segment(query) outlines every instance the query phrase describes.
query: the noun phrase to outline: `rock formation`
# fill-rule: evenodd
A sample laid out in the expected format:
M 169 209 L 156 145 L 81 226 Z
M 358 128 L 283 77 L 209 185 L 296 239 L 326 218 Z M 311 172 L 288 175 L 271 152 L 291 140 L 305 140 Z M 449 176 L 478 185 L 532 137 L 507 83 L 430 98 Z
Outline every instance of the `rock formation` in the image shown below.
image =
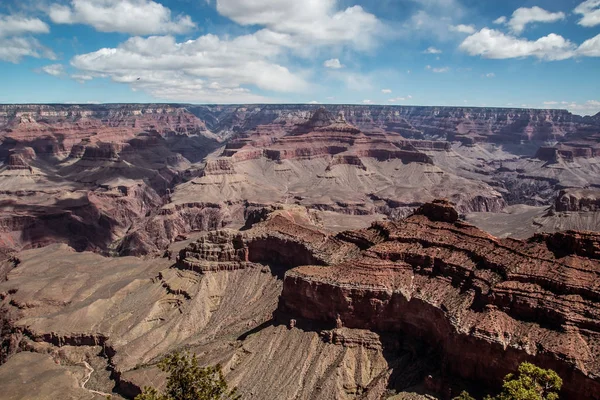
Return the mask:
M 63 245 L 30 250 L 8 258 L 7 280 L 0 284 L 1 306 L 6 309 L 2 339 L 6 355 L 22 350 L 41 354 L 38 361 L 12 356 L 0 370 L 0 375 L 9 379 L 49 356 L 61 365 L 71 359 L 108 366 L 117 392 L 132 397 L 146 384 L 160 386 L 165 377 L 155 366 L 161 355 L 183 346 L 199 354 L 202 364 L 222 363 L 229 381 L 238 386 L 242 394 L 266 400 L 275 392 L 286 398 L 379 399 L 388 388 L 400 391 L 422 384 L 442 398 L 456 394 L 465 387 L 495 391 L 505 374 L 515 369 L 522 360 L 557 370 L 565 382 L 561 399 L 594 398 L 600 393 L 598 337 L 600 315 L 597 276 L 600 271 L 600 234 L 573 231 L 536 235 L 526 240 L 498 239 L 460 220 L 456 208 L 442 200 L 420 206 L 411 217 L 395 222 L 377 222 L 364 229 L 331 234 L 316 228 L 312 213 L 297 206 L 283 206 L 255 219 L 245 231 L 222 230 L 204 233 L 196 239 L 170 248 L 177 256 L 174 262 L 165 257 L 145 260 L 128 257 L 108 259 L 89 253 L 74 253 Z M 64 385 L 66 369 L 57 369 L 55 383 Z M 95 390 L 110 391 L 100 376 Z M 33 369 L 32 377 L 43 372 Z
M 566 382 L 561 398 L 597 398 L 600 391 L 598 279 L 600 265 L 600 231 L 599 117 L 580 117 L 563 110 L 329 105 L 0 105 L 0 285 L 0 381 L 36 383 L 31 388 L 50 398 L 58 394 L 81 399 L 104 392 L 133 398 L 144 385 L 161 386 L 165 376 L 155 365 L 164 354 L 183 347 L 198 354 L 203 365 L 222 363 L 228 380 L 249 398 L 270 399 L 275 392 L 282 398 L 379 400 L 392 390 L 401 392 L 415 386 L 444 399 L 465 389 L 494 391 L 504 375 L 526 360 L 557 370 Z M 4 390 L 15 398 L 26 397 L 25 385 L 9 384 Z M 464 221 L 487 227 L 492 235 Z
M 597 338 L 598 300 L 597 276 L 600 271 L 600 235 L 574 232 L 536 236 L 526 241 L 499 240 L 473 227 L 457 221 L 457 213 L 446 203 L 438 202 L 423 206 L 412 216 L 399 223 L 378 223 L 360 233 L 363 251 L 360 256 L 332 266 L 302 266 L 287 272 L 279 309 L 296 317 L 332 324 L 338 318 L 349 328 L 396 332 L 425 339 L 440 351 L 444 373 L 495 385 L 522 361 L 531 361 L 559 372 L 565 381 L 564 398 L 595 398 L 599 392 Z
M 576 212 L 582 211 L 586 212 L 591 211 L 600 211 L 600 189 L 580 189 L 578 190 L 572 189 L 570 190 L 562 190 L 557 197 L 555 204 L 555 210 L 561 212 L 577 211 Z
M 400 219 L 421 205 L 441 196 L 452 199 L 460 214 L 499 212 L 509 205 L 551 206 L 562 188 L 583 189 L 600 184 L 595 165 L 599 125 L 595 118 L 582 118 L 560 110 L 538 110 L 436 107 L 271 105 L 241 106 L 143 105 L 116 104 L 112 105 L 0 105 L 0 157 L 5 163 L 0 169 L 0 217 L 3 227 L 0 243 L 14 249 L 42 246 L 54 242 L 66 242 L 81 250 L 85 249 L 126 255 L 159 254 L 179 235 L 199 230 L 242 226 L 248 211 L 277 204 L 296 204 L 318 211 L 323 222 L 338 231 L 367 224 L 382 217 Z M 102 212 L 119 209 L 125 203 L 103 193 L 122 191 L 123 187 L 134 197 L 136 213 L 120 211 L 118 221 Z M 83 212 L 70 210 L 71 201 L 62 201 L 66 191 L 81 199 L 102 198 L 107 204 Z M 52 223 L 41 223 L 39 219 L 73 225 L 73 232 L 91 232 L 77 244 Z M 595 226 L 592 220 L 581 227 Z M 559 142 L 549 148 L 547 142 Z

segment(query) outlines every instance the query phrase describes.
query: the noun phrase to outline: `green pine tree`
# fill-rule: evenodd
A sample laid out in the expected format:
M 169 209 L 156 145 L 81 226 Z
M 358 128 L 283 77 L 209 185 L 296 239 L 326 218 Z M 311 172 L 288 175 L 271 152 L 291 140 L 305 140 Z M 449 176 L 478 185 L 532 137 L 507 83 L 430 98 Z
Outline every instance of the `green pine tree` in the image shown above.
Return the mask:
M 543 369 L 530 363 L 524 362 L 519 366 L 517 374 L 509 374 L 504 378 L 503 389 L 501 393 L 494 397 L 486 395 L 485 400 L 559 400 L 558 394 L 563 384 L 562 380 L 555 371 Z M 476 400 L 464 391 L 453 400 Z
M 167 384 L 164 393 L 159 393 L 155 388 L 149 387 L 145 387 L 142 393 L 135 398 L 135 400 L 239 400 L 241 396 L 237 394 L 236 389 L 229 389 L 226 381 L 222 373 L 220 366 L 212 367 L 200 367 L 195 355 L 183 354 L 176 352 L 166 357 L 158 363 L 160 369 L 168 373 Z

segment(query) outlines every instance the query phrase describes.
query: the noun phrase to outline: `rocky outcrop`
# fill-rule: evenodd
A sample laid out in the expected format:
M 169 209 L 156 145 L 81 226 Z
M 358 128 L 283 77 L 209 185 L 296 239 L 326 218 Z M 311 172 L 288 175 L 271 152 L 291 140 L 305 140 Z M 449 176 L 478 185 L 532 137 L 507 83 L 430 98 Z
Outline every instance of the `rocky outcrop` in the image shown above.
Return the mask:
M 554 207 L 556 211 L 563 212 L 567 212 L 572 211 L 576 212 L 585 211 L 583 212 L 592 211 L 600 211 L 600 189 L 569 189 L 565 190 L 561 190 L 556 199 Z
M 556 162 L 559 160 L 573 161 L 578 158 L 585 158 L 600 157 L 600 145 L 596 143 L 582 143 L 578 144 L 574 143 L 566 143 L 551 147 L 541 147 L 537 152 L 536 157 L 542 160 Z
M 467 143 L 487 142 L 502 143 L 519 143 L 523 141 L 541 141 L 554 140 L 599 125 L 596 119 L 574 115 L 565 110 L 453 107 L 378 106 L 340 105 L 315 106 L 311 105 L 262 105 L 258 106 L 205 106 L 189 107 L 189 111 L 205 120 L 213 131 L 231 132 L 255 129 L 259 125 L 308 123 L 314 111 L 319 110 L 319 115 L 311 124 L 322 124 L 343 117 L 346 122 L 365 132 L 384 131 L 399 133 L 405 137 L 418 139 L 434 137 Z
M 16 148 L 9 151 L 7 158 L 5 161 L 6 168 L 9 170 L 27 170 L 33 173 L 30 163 L 32 160 L 36 158 L 36 153 L 32 148 L 28 147 L 22 147 L 20 148 Z
M 274 204 L 295 204 L 325 213 L 365 217 L 369 224 L 380 213 L 392 219 L 402 218 L 421 205 L 441 196 L 452 200 L 460 214 L 501 211 L 508 204 L 550 205 L 558 189 L 596 184 L 589 176 L 560 170 L 558 163 L 584 159 L 581 171 L 592 171 L 598 130 L 594 118 L 580 118 L 565 111 L 474 108 L 327 105 L 257 105 L 247 106 L 129 105 L 0 105 L 0 157 L 5 163 L 0 173 L 5 213 L 0 218 L 5 226 L 30 226 L 39 215 L 53 214 L 67 202 L 52 201 L 63 193 L 80 191 L 101 192 L 104 187 L 131 187 L 137 184 L 148 185 L 161 199 L 125 225 L 115 224 L 101 241 L 114 240 L 108 247 L 127 255 L 161 251 L 179 235 L 194 231 L 241 224 L 249 207 L 268 207 Z M 559 161 L 540 167 L 514 157 L 515 167 L 497 168 L 482 146 L 491 141 L 509 149 L 514 142 L 534 148 L 539 140 L 560 141 L 546 157 L 542 148 L 539 156 Z M 34 246 L 60 240 L 40 227 Z M 92 212 L 78 215 L 77 222 L 92 227 L 96 222 L 80 220 L 99 217 Z M 5 244 L 20 241 L 18 229 L 0 239 Z M 339 231 L 351 227 L 335 221 L 330 225 Z
M 271 266 L 288 268 L 308 264 L 325 265 L 344 259 L 350 255 L 355 254 L 358 250 L 354 244 L 345 242 L 336 237 L 331 237 L 318 230 L 314 227 L 298 225 L 292 215 L 296 213 L 295 207 L 284 208 L 270 212 L 260 221 L 253 221 L 251 230 L 240 232 L 223 230 L 207 233 L 180 251 L 176 264 L 177 268 L 192 270 L 198 272 L 241 269 L 258 264 L 266 264 Z
M 119 241 L 116 251 L 121 255 L 139 256 L 147 254 L 159 254 L 180 235 L 196 231 L 208 231 L 223 228 L 230 219 L 229 211 L 222 204 L 196 202 L 177 205 L 169 205 L 162 208 L 147 218 L 141 220 L 131 228 L 129 232 Z
M 555 370 L 562 376 L 565 383 L 561 398 L 596 398 L 600 392 L 600 354 L 597 350 L 600 310 L 596 305 L 600 295 L 596 281 L 600 268 L 600 234 L 572 232 L 536 236 L 529 240 L 497 239 L 467 224 L 457 221 L 457 213 L 447 202 L 436 202 L 422 207 L 412 216 L 399 223 L 376 223 L 369 229 L 342 236 L 361 246 L 363 252 L 357 257 L 329 266 L 302 266 L 286 272 L 279 310 L 293 316 L 332 325 L 376 331 L 394 331 L 426 340 L 443 354 L 441 365 L 445 374 L 497 385 L 505 374 L 515 369 L 520 362 L 530 361 Z
M 462 221 L 450 202 L 442 200 L 421 206 L 406 220 L 376 222 L 369 228 L 329 235 L 312 224 L 311 213 L 291 204 L 249 214 L 252 220 L 245 231 L 221 230 L 205 233 L 177 250 L 175 263 L 168 258 L 106 258 L 90 253 L 76 253 L 62 245 L 20 253 L 18 267 L 10 271 L 6 282 L 0 282 L 0 303 L 14 314 L 1 320 L 3 345 L 11 352 L 21 344 L 25 351 L 53 353 L 61 361 L 69 347 L 103 347 L 119 393 L 133 396 L 145 385 L 160 385 L 164 378 L 154 364 L 161 356 L 182 347 L 197 353 L 202 365 L 222 364 L 228 380 L 240 388 L 241 394 L 263 399 L 272 398 L 273 389 L 291 399 L 299 392 L 303 398 L 379 399 L 386 389 L 401 389 L 423 384 L 443 397 L 457 395 L 470 381 L 492 393 L 504 376 L 524 360 L 558 371 L 565 383 L 561 399 L 597 398 L 600 389 L 598 341 L 600 322 L 598 275 L 600 271 L 600 236 L 588 231 L 538 235 L 528 240 L 498 239 Z M 0 372 L 28 369 L 10 358 Z

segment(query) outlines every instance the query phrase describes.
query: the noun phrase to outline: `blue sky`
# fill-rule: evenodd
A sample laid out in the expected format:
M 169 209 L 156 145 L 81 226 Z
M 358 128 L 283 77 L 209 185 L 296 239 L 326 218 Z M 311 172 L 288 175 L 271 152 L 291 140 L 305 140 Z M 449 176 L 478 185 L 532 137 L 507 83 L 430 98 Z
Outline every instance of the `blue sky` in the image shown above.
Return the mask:
M 0 6 L 0 103 L 170 102 L 215 103 L 311 102 L 332 103 L 566 108 L 577 114 L 594 114 L 600 111 L 600 0 L 484 0 L 110 0 L 4 0 Z

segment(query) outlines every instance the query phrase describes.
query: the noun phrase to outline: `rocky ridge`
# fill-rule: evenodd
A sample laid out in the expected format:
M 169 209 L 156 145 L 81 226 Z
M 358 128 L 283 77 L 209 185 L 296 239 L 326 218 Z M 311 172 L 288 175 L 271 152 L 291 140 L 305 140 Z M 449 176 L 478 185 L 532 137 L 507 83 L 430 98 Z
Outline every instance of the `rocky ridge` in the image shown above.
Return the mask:
M 6 160 L 0 170 L 0 200 L 6 206 L 0 212 L 6 228 L 1 242 L 14 249 L 42 246 L 52 242 L 65 242 L 63 234 L 33 220 L 44 218 L 78 225 L 72 230 L 82 232 L 91 228 L 90 239 L 74 245 L 78 249 L 134 255 L 160 252 L 177 237 L 193 231 L 241 226 L 250 210 L 277 204 L 295 204 L 319 211 L 324 222 L 340 231 L 384 217 L 400 219 L 422 204 L 439 197 L 451 198 L 461 214 L 502 211 L 509 204 L 552 205 L 562 189 L 592 189 L 598 185 L 597 126 L 596 118 L 582 118 L 561 110 L 539 110 L 438 107 L 271 105 L 200 106 L 180 104 L 112 105 L 0 105 L 0 159 Z M 129 194 L 140 194 L 138 211 L 116 221 L 102 210 L 120 208 L 118 202 L 106 207 L 95 204 L 84 213 L 70 209 L 72 201 L 63 201 L 60 194 L 69 191 L 91 200 L 104 196 L 102 191 L 119 192 L 124 187 Z M 61 207 L 69 210 L 62 217 L 55 216 Z
M 272 265 L 279 264 L 289 267 L 311 260 L 304 252 L 319 254 L 317 262 L 286 271 L 277 317 L 295 326 L 302 321 L 314 321 L 325 327 L 320 336 L 328 343 L 369 348 L 383 348 L 380 341 L 354 331 L 391 332 L 425 341 L 440 353 L 441 367 L 435 379 L 444 394 L 458 389 L 452 387 L 456 377 L 493 386 L 523 361 L 531 361 L 559 372 L 566 383 L 561 398 L 595 398 L 600 386 L 598 370 L 597 321 L 600 313 L 595 304 L 600 293 L 595 282 L 600 271 L 600 234 L 570 231 L 562 233 L 537 235 L 525 241 L 496 238 L 459 220 L 457 210 L 444 200 L 423 205 L 411 217 L 399 222 L 374 223 L 370 228 L 313 240 L 314 230 L 310 235 L 294 233 L 283 242 L 273 243 L 270 248 L 289 248 L 290 259 L 281 259 L 272 252 L 265 258 L 262 246 L 255 247 L 253 243 L 264 239 L 263 230 L 276 236 L 285 229 L 289 234 L 291 220 L 277 216 L 243 234 L 228 235 L 224 233 L 208 236 L 182 250 L 178 258 L 180 267 L 201 271 L 244 267 L 244 263 L 251 260 Z M 294 243 L 304 240 L 303 254 L 294 249 Z M 342 327 L 349 330 L 344 337 Z
M 460 220 L 458 211 L 446 201 L 438 201 L 421 206 L 413 215 L 399 222 L 375 222 L 370 228 L 331 234 L 317 228 L 314 213 L 293 205 L 253 215 L 244 231 L 223 230 L 208 232 L 152 261 L 130 258 L 107 259 L 88 253 L 73 253 L 57 246 L 20 253 L 17 267 L 9 267 L 6 282 L 0 283 L 1 305 L 9 310 L 4 339 L 9 354 L 18 348 L 50 355 L 58 360 L 103 347 L 117 392 L 132 397 L 146 384 L 160 385 L 164 378 L 154 364 L 161 354 L 184 345 L 198 354 L 203 364 L 222 363 L 228 379 L 246 395 L 270 399 L 274 390 L 288 398 L 378 399 L 389 389 L 401 391 L 416 385 L 425 385 L 442 397 L 458 393 L 465 386 L 496 388 L 503 376 L 524 360 L 555 369 L 566 382 L 560 398 L 595 398 L 600 388 L 598 353 L 598 277 L 600 270 L 600 235 L 586 231 L 537 235 L 527 240 L 498 239 Z M 8 368 L 27 368 L 20 358 L 9 358 L 0 375 Z M 40 287 L 64 289 L 40 291 Z M 101 362 L 89 354 L 88 361 Z M 288 368 L 302 365 L 300 372 Z M 40 264 L 40 257 L 50 261 Z

